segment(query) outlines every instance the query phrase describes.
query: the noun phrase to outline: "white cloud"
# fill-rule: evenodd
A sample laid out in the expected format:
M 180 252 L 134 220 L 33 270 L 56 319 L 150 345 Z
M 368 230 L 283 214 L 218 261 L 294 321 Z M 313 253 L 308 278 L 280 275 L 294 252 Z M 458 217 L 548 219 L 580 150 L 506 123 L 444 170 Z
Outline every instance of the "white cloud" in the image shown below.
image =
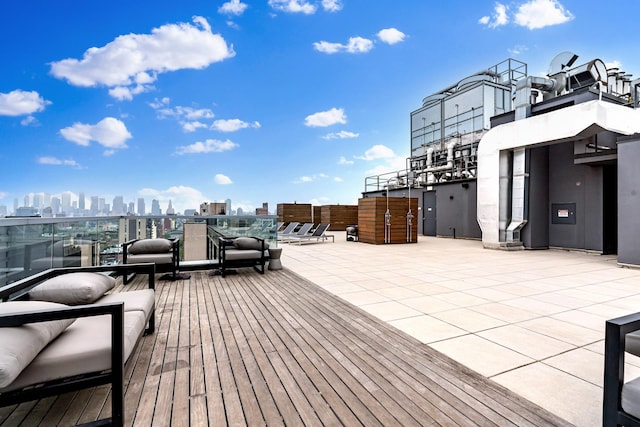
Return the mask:
M 346 159 L 344 156 L 341 156 L 338 161 L 338 164 L 341 165 L 353 165 L 354 163 L 354 161 Z
M 343 179 L 339 177 L 335 177 L 333 178 L 334 182 L 343 182 Z
M 479 19 L 479 23 L 487 26 L 490 28 L 495 28 L 501 26 L 506 25 L 509 21 L 507 14 L 508 7 L 506 5 L 496 2 L 493 15 L 491 16 L 484 16 Z
M 316 6 L 304 0 L 269 0 L 268 4 L 275 10 L 279 10 L 285 12 L 293 13 L 314 14 L 316 10 Z
M 218 12 L 222 14 L 233 15 L 238 15 L 236 16 L 242 15 L 243 12 L 248 8 L 247 4 L 243 3 L 239 0 L 231 0 L 224 3 L 219 7 Z
M 152 30 L 151 34 L 129 34 L 120 36 L 104 46 L 87 49 L 81 60 L 70 58 L 51 63 L 51 74 L 57 78 L 64 79 L 71 85 L 86 87 L 105 86 L 111 88 L 110 95 L 117 99 L 130 99 L 134 95 L 148 90 L 159 74 L 184 69 L 202 69 L 215 62 L 222 61 L 236 54 L 220 35 L 212 33 L 210 25 L 204 18 L 195 16 L 192 23 L 167 24 Z
M 214 182 L 219 185 L 227 185 L 232 184 L 232 180 L 227 176 L 222 174 L 216 174 L 214 178 Z
M 400 31 L 395 28 L 390 28 L 381 30 L 377 34 L 378 38 L 385 43 L 392 45 L 400 42 L 404 41 L 406 35 Z
M 315 113 L 306 117 L 305 120 L 305 125 L 309 127 L 325 127 L 340 123 L 341 124 L 346 124 L 346 116 L 343 108 L 337 109 L 335 107 L 327 111 Z
M 29 115 L 38 112 L 43 111 L 47 105 L 51 104 L 51 102 L 44 99 L 35 91 L 25 91 L 18 89 L 8 93 L 0 93 L 0 116 L 14 116 Z
M 372 41 L 368 39 L 360 37 L 351 37 L 346 45 L 339 43 L 333 43 L 325 41 L 315 42 L 313 44 L 315 50 L 323 53 L 332 54 L 340 52 L 355 53 L 366 53 L 373 49 L 374 45 Z
M 364 156 L 360 156 L 355 158 L 369 161 L 379 159 L 386 159 L 395 157 L 394 151 L 384 145 L 375 145 L 369 149 L 365 152 Z
M 200 204 L 209 199 L 198 190 L 188 186 L 179 185 L 170 187 L 164 190 L 160 190 L 151 188 L 144 188 L 139 190 L 137 196 L 140 197 L 152 199 L 157 199 L 160 203 L 162 208 L 166 207 L 170 200 L 175 210 L 182 213 L 187 209 L 194 209 L 198 210 Z
M 302 176 L 298 178 L 293 181 L 294 184 L 299 184 L 311 182 L 321 179 L 326 179 L 330 177 L 324 173 L 318 173 L 320 174 L 316 174 L 309 176 Z
M 111 150 L 105 151 L 105 155 L 112 155 L 114 149 L 120 149 L 127 148 L 126 141 L 132 137 L 123 122 L 113 117 L 106 117 L 95 125 L 79 123 L 76 123 L 69 127 L 64 128 L 60 130 L 60 134 L 67 140 L 82 146 L 89 146 L 92 140 Z
M 182 127 L 185 132 L 193 132 L 200 128 L 207 128 L 208 126 L 207 124 L 197 121 L 193 121 L 191 122 L 180 122 L 180 123 Z
M 80 164 L 79 164 L 74 160 L 70 159 L 66 160 L 59 159 L 55 157 L 47 156 L 42 156 L 37 159 L 37 163 L 40 164 L 51 165 L 55 165 L 70 166 L 76 168 L 81 168 Z
M 222 152 L 229 151 L 239 146 L 235 143 L 229 140 L 223 141 L 213 139 L 209 139 L 203 142 L 197 142 L 193 144 L 186 146 L 181 146 L 177 147 L 176 154 L 180 155 L 187 154 L 209 153 L 214 152 Z
M 334 133 L 330 133 L 322 137 L 322 138 L 327 140 L 338 139 L 344 139 L 355 138 L 359 137 L 359 133 L 357 133 L 346 131 L 339 131 L 341 132 Z
M 566 10 L 562 4 L 557 0 L 530 0 L 518 5 L 512 19 L 515 24 L 532 30 L 560 24 L 573 20 L 574 16 L 570 11 Z M 480 18 L 478 22 L 491 28 L 496 28 L 508 24 L 511 20 L 509 16 L 509 6 L 496 2 L 493 15 Z
M 233 132 L 237 131 L 241 129 L 252 127 L 253 128 L 260 128 L 260 123 L 256 121 L 252 123 L 245 122 L 239 119 L 229 119 L 227 120 L 217 120 L 212 123 L 211 129 L 220 131 L 225 132 Z
M 20 124 L 23 126 L 28 126 L 32 125 L 35 126 L 39 124 L 38 120 L 33 116 L 28 116 L 26 117 L 20 121 Z
M 512 48 L 509 48 L 508 51 L 510 54 L 515 55 L 513 56 L 519 55 L 527 51 L 528 49 L 528 47 L 524 45 L 517 45 Z
M 531 30 L 538 29 L 571 21 L 574 17 L 572 13 L 564 8 L 558 0 L 530 0 L 519 7 L 515 15 L 515 20 L 516 24 L 526 27 Z
M 342 9 L 343 7 L 340 0 L 322 0 L 322 6 L 325 11 L 332 12 L 336 12 Z

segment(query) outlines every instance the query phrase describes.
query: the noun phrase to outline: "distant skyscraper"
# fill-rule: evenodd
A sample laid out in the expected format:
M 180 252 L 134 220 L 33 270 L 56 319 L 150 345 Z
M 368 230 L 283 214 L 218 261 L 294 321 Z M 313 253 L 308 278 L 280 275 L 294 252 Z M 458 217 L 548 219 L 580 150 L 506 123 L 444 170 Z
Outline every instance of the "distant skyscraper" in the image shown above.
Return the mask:
M 166 213 L 168 215 L 175 215 L 175 210 L 173 209 L 171 200 L 170 199 L 169 204 Z
M 99 200 L 98 196 L 91 196 L 90 215 L 93 216 L 97 215 L 97 214 L 99 211 Z
M 143 198 L 138 198 L 137 203 L 138 208 L 137 211 L 138 215 L 145 215 L 145 202 Z
M 31 207 L 30 200 L 30 199 L 29 195 L 25 195 L 24 198 L 23 208 L 24 207 Z
M 47 207 L 51 205 L 51 195 L 48 193 L 43 193 L 43 201 L 42 208 Z
M 124 213 L 125 209 L 123 198 L 122 196 L 115 196 L 113 200 L 112 210 L 112 214 L 115 215 L 121 215 Z
M 35 208 L 40 211 L 41 210 L 45 207 L 44 204 L 44 198 L 42 193 L 36 193 L 33 195 L 33 199 L 32 206 Z
M 0 205 L 0 217 L 3 217 L 7 216 L 8 212 L 7 211 L 7 206 L 5 205 Z
M 129 202 L 128 207 L 127 214 L 135 214 L 135 203 L 133 202 Z
M 61 210 L 67 213 L 70 213 L 71 209 L 71 193 L 69 192 L 63 192 L 61 195 Z
M 57 197 L 52 197 L 51 200 L 51 211 L 53 216 L 58 215 L 61 211 L 61 199 Z
M 227 215 L 231 215 L 232 214 L 231 203 L 231 199 L 227 199 L 225 200 L 226 208 L 226 213 Z
M 161 210 L 159 201 L 157 199 L 153 199 L 152 201 L 151 212 L 152 215 L 162 215 L 162 210 Z
M 78 209 L 82 210 L 83 211 L 86 209 L 85 204 L 85 196 L 84 192 L 80 192 L 79 194 L 78 203 Z
M 13 214 L 14 216 L 19 206 L 19 203 L 18 198 L 14 198 L 13 209 Z

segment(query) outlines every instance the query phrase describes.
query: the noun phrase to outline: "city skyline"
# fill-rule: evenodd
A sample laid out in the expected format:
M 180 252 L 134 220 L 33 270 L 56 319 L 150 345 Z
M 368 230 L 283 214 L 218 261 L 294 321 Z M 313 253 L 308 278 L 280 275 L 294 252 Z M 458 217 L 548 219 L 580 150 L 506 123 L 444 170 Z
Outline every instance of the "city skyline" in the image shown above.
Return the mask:
M 3 172 L 0 187 L 0 205 L 12 206 L 13 200 L 38 191 L 57 194 L 79 188 L 111 199 L 118 193 L 128 200 L 157 199 L 164 207 L 170 199 L 178 212 L 225 194 L 246 211 L 252 211 L 263 203 L 357 204 L 367 176 L 404 169 L 410 148 L 410 112 L 420 107 L 424 98 L 465 77 L 512 57 L 527 64 L 529 75 L 545 75 L 553 57 L 564 51 L 576 52 L 584 62 L 598 58 L 621 71 L 639 75 L 640 59 L 630 54 L 635 38 L 633 25 L 620 25 L 621 19 L 640 13 L 640 3 L 628 2 L 604 16 L 594 1 L 562 0 L 471 1 L 427 2 L 419 0 L 366 2 L 361 0 L 200 0 L 178 3 L 162 0 L 152 3 L 115 0 L 108 3 L 79 2 L 66 9 L 51 1 L 36 0 L 29 2 L 3 2 L 0 6 L 0 37 L 11 42 L 0 45 L 0 120 Z
M 34 208 L 38 210 L 37 214 L 42 215 L 48 207 L 52 211 L 45 214 L 72 216 L 124 215 L 190 215 L 200 210 L 200 205 L 189 207 L 183 211 L 178 211 L 173 208 L 173 203 L 171 199 L 162 205 L 158 199 L 150 199 L 150 203 L 144 198 L 128 201 L 121 195 L 114 196 L 108 204 L 108 198 L 94 195 L 87 196 L 85 192 L 77 192 L 67 191 L 62 193 L 54 194 L 43 192 L 25 194 L 22 199 L 14 198 L 12 205 L 0 204 L 0 216 L 14 216 L 19 208 Z M 235 213 L 236 209 L 231 209 L 232 205 L 231 199 L 227 198 L 223 200 L 204 200 L 200 203 L 225 203 L 230 209 L 230 213 Z

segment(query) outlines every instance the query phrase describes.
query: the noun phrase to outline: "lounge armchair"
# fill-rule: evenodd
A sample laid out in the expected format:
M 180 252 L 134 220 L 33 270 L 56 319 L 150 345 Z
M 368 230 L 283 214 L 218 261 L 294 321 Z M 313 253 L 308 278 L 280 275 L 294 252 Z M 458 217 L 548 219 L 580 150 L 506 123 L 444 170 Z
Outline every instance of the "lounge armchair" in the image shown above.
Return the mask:
M 305 236 L 310 234 L 310 230 L 312 229 L 314 224 L 312 223 L 304 223 L 297 232 L 293 232 L 288 234 L 289 235 L 282 235 L 280 239 L 279 240 L 285 243 L 289 242 L 291 238 L 300 237 Z
M 606 321 L 605 338 L 605 355 L 603 401 L 603 426 L 607 427 L 620 425 L 631 426 L 640 426 L 640 377 L 639 377 L 625 383 L 625 353 L 628 352 L 635 355 L 640 356 L 640 328 L 640 312 Z
M 289 239 L 289 243 L 297 242 L 300 246 L 303 242 L 310 242 L 314 240 L 317 242 L 325 242 L 330 237 L 334 243 L 336 238 L 332 235 L 327 235 L 326 232 L 329 228 L 331 224 L 319 224 L 316 228 L 313 233 L 302 236 L 291 236 Z
M 269 244 L 263 239 L 256 237 L 244 237 L 228 238 L 220 237 L 219 248 L 220 246 L 219 271 L 224 278 L 230 268 L 248 267 L 252 267 L 261 274 L 265 274 L 265 264 L 269 256 L 268 252 Z
M 111 383 L 111 420 L 97 420 L 93 425 L 104 425 L 109 422 L 115 426 L 122 426 L 124 422 L 124 369 L 142 336 L 155 330 L 155 268 L 154 264 L 128 265 L 51 269 L 0 288 L 0 377 L 0 407 L 7 406 Z M 107 293 L 115 285 L 115 279 L 97 272 L 116 271 L 123 268 L 148 275 L 149 289 L 115 293 Z
M 155 263 L 156 267 L 156 272 L 171 272 L 171 280 L 176 280 L 179 266 L 179 239 L 174 239 L 155 238 L 157 239 L 133 239 L 122 244 L 123 254 L 123 264 Z M 128 283 L 128 277 L 125 273 L 124 284 Z
M 277 232 L 277 240 L 282 240 L 289 236 L 292 232 L 293 233 L 295 229 L 299 224 L 298 222 L 290 222 L 281 232 Z

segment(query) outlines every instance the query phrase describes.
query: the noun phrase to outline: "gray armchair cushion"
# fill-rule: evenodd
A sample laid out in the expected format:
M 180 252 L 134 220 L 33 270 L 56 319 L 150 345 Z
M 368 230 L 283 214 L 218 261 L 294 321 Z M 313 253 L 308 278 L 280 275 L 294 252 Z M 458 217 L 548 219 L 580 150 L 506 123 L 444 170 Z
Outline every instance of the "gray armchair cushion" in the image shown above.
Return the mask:
M 233 245 L 236 249 L 243 250 L 258 250 L 258 251 L 262 249 L 262 245 L 261 241 L 255 238 L 251 237 L 238 237 L 233 241 Z M 265 250 L 269 248 L 268 242 L 264 242 L 264 248 Z
M 170 240 L 162 238 L 155 239 L 145 239 L 139 240 L 131 244 L 128 249 L 128 253 L 133 254 L 165 253 L 171 251 L 172 243 Z
M 90 272 L 78 272 L 65 274 L 49 279 L 33 288 L 29 293 L 29 298 L 33 300 L 48 301 L 71 305 L 89 304 L 96 301 L 115 286 L 115 278 L 98 273 Z
M 0 389 L 10 385 L 44 348 L 69 326 L 73 323 L 76 319 L 65 319 L 24 325 L 16 327 L 8 327 L 0 328 Z M 16 301 L 0 303 L 0 314 L 17 313 L 66 307 L 64 305 L 55 303 L 38 301 Z

